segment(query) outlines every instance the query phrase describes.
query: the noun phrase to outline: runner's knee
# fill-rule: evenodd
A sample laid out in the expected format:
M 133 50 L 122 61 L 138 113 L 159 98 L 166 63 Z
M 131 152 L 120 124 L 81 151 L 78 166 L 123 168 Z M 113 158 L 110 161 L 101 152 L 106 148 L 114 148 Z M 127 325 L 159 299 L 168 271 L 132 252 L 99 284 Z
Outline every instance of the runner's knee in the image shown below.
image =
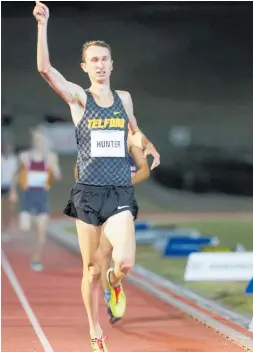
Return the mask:
M 101 269 L 99 265 L 97 264 L 89 264 L 83 268 L 83 281 L 89 280 L 90 284 L 91 283 L 98 281 L 100 278 L 101 273 Z
M 105 247 L 101 249 L 102 260 L 105 260 L 106 261 L 111 259 L 112 255 L 112 249 L 108 247 L 105 248 Z

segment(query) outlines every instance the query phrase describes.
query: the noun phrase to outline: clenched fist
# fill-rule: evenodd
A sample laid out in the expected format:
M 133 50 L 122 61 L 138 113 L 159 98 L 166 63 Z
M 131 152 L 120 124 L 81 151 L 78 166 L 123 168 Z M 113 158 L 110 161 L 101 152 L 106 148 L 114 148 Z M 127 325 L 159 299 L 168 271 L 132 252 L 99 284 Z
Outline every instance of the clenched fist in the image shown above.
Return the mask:
M 33 11 L 33 14 L 36 19 L 38 23 L 38 24 L 43 25 L 47 23 L 49 16 L 49 10 L 47 6 L 41 2 L 40 1 L 36 1 L 36 5 Z

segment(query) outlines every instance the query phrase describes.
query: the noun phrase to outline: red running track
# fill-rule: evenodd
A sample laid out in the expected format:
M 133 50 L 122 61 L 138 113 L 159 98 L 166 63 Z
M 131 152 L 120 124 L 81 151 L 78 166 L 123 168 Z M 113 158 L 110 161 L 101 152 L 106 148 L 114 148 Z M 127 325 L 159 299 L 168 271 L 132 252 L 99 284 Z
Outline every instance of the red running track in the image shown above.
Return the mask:
M 88 338 L 88 326 L 84 307 L 82 301 L 80 288 L 81 276 L 81 261 L 79 257 L 53 242 L 49 240 L 45 251 L 45 271 L 40 273 L 32 272 L 29 267 L 29 262 L 31 249 L 30 236 L 22 239 L 16 239 L 2 247 L 8 263 L 2 260 L 6 267 L 9 263 L 18 281 L 14 286 L 19 285 L 24 294 L 28 304 L 28 309 L 25 303 L 21 303 L 10 282 L 13 278 L 8 270 L 8 278 L 2 265 L 2 352 L 86 352 L 91 351 Z M 109 335 L 108 344 L 109 352 L 234 352 L 241 352 L 245 350 L 236 345 L 211 329 L 194 320 L 173 307 L 159 300 L 141 289 L 135 287 L 126 282 L 125 287 L 128 300 L 127 312 L 123 320 L 113 327 L 108 323 L 108 319 L 104 305 L 101 298 L 101 324 L 105 335 Z M 37 333 L 27 315 L 27 309 L 29 316 L 35 319 L 34 325 Z

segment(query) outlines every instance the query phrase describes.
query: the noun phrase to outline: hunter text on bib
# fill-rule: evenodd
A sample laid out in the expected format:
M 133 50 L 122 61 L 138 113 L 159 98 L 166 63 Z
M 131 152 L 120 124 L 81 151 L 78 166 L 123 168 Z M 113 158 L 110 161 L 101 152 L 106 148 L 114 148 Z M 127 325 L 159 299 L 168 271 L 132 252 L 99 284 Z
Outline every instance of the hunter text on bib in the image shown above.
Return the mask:
M 125 152 L 124 131 L 119 131 L 115 130 L 111 131 L 104 131 L 98 130 L 100 131 L 91 131 L 91 157 L 125 157 Z

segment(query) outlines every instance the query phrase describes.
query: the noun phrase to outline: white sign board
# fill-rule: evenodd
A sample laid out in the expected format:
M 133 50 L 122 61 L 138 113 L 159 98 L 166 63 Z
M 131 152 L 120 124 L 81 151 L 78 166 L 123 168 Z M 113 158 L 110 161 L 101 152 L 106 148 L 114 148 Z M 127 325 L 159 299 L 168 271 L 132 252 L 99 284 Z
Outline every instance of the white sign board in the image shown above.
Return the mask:
M 213 253 L 208 253 L 193 253 L 189 255 L 185 271 L 184 277 L 185 281 L 216 281 L 220 280 L 225 281 L 248 281 L 252 278 L 253 274 L 253 252 L 237 252 L 223 253 L 219 252 Z

